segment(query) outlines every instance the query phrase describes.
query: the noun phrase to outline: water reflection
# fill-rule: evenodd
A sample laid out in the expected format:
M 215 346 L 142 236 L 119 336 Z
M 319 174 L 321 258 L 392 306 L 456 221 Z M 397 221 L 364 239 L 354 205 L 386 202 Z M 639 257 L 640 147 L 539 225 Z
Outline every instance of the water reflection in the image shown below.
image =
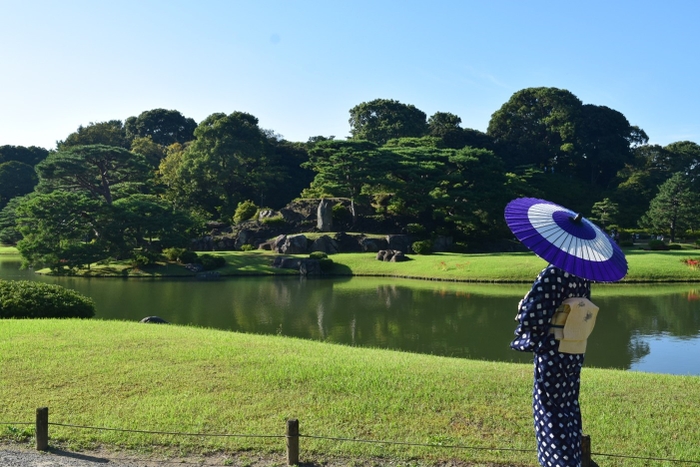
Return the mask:
M 260 334 L 279 334 L 356 346 L 385 348 L 438 355 L 500 361 L 531 362 L 531 355 L 512 351 L 508 345 L 512 337 L 516 304 L 530 285 L 481 285 L 414 281 L 385 278 L 305 279 L 293 278 L 238 278 L 219 281 L 90 279 L 38 277 L 30 271 L 17 271 L 18 264 L 0 260 L 0 278 L 22 278 L 57 283 L 80 291 L 97 301 L 98 318 L 136 320 L 149 315 L 158 315 L 171 322 Z M 596 328 L 589 341 L 586 367 L 614 368 L 667 373 L 700 375 L 700 359 L 687 357 L 697 354 L 700 343 L 700 289 L 696 284 L 681 285 L 645 285 L 593 286 L 593 300 L 600 308 Z

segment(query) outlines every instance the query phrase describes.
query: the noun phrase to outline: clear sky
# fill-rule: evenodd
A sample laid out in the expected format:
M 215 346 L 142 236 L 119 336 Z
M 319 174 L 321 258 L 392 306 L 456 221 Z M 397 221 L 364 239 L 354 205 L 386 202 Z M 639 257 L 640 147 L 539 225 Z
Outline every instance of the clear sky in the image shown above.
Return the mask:
M 464 127 L 486 131 L 491 115 L 516 92 L 527 87 L 555 87 L 569 90 L 586 104 L 604 105 L 623 113 L 629 121 L 645 130 L 653 143 L 665 145 L 682 139 L 700 143 L 700 0 L 588 0 L 584 1 L 464 0 L 188 0 L 0 0 L 0 145 L 41 146 L 50 149 L 81 125 L 115 119 L 123 120 L 155 108 L 175 109 L 199 122 L 212 113 L 242 111 L 256 115 L 262 128 L 273 130 L 289 141 L 305 141 L 313 135 L 348 137 L 348 111 L 357 104 L 379 98 L 415 105 L 429 116 L 438 111 L 458 114 Z

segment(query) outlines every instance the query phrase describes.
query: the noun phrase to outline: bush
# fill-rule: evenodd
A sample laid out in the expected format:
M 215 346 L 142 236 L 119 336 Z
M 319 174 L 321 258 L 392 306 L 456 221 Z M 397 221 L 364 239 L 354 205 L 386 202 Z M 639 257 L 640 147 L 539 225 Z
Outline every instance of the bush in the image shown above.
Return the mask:
M 246 200 L 239 203 L 238 204 L 234 214 L 233 219 L 234 223 L 239 223 L 250 219 L 254 217 L 258 212 L 258 208 L 252 200 Z
M 226 264 L 226 260 L 220 256 L 216 256 L 208 254 L 203 254 L 198 257 L 196 262 L 202 265 L 203 269 L 207 271 L 216 269 L 222 267 Z
M 194 263 L 197 261 L 198 257 L 197 252 L 187 250 L 183 252 L 177 257 L 177 261 L 183 264 Z
M 328 258 L 328 254 L 322 251 L 314 251 L 309 254 L 309 258 L 314 259 L 323 259 Z
M 672 243 L 673 244 L 668 244 L 667 247 L 668 250 L 682 250 L 682 246 L 680 244 Z
M 0 318 L 88 318 L 95 315 L 95 305 L 93 300 L 73 290 L 56 285 L 30 281 L 8 281 L 0 280 Z
M 667 245 L 661 240 L 659 240 L 653 239 L 648 242 L 648 248 L 651 250 L 667 250 L 669 249 Z
M 416 254 L 423 255 L 428 255 L 432 253 L 432 242 L 429 240 L 425 240 L 421 241 L 417 241 L 412 244 L 412 249 Z
M 173 247 L 171 248 L 167 248 L 163 250 L 163 254 L 165 258 L 169 261 L 178 261 L 181 255 L 187 251 L 185 248 L 181 248 Z
M 328 258 L 323 258 L 319 259 L 319 265 L 322 272 L 327 272 L 331 271 L 334 265 L 334 263 L 332 259 Z
M 283 216 L 279 215 L 279 216 L 263 218 L 261 221 L 264 224 L 268 226 L 281 226 L 286 224 L 286 221 Z
M 144 250 L 136 253 L 132 260 L 132 266 L 138 268 L 144 268 L 150 266 L 155 265 L 158 260 L 161 259 L 161 255 L 157 253 L 150 251 Z
M 244 244 L 240 246 L 241 251 L 250 251 L 255 250 L 255 246 L 250 244 Z

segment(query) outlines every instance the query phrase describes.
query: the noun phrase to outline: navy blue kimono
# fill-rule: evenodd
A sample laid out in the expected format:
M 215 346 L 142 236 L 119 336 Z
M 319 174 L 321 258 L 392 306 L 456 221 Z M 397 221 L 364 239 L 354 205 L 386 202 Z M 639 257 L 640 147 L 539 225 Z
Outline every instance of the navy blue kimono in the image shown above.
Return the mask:
M 550 322 L 556 310 L 565 299 L 572 297 L 590 297 L 590 282 L 551 265 L 540 272 L 531 289 L 519 304 L 516 318 L 518 325 L 515 331 L 516 338 L 510 344 L 513 350 L 534 352 L 534 371 L 533 410 L 539 462 L 544 467 L 579 467 L 581 463 L 581 438 L 582 434 L 581 415 L 578 400 L 580 384 L 580 374 L 584 358 L 584 354 L 567 354 L 559 352 L 559 343 L 550 332 Z

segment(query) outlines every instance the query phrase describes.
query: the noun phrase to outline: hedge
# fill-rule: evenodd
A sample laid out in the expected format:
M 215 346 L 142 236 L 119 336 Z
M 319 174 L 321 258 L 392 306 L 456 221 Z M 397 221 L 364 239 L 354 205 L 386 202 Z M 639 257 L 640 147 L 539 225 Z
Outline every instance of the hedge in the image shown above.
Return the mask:
M 92 299 L 73 290 L 56 285 L 30 281 L 10 281 L 0 280 L 0 318 L 87 318 L 95 316 L 95 305 Z

